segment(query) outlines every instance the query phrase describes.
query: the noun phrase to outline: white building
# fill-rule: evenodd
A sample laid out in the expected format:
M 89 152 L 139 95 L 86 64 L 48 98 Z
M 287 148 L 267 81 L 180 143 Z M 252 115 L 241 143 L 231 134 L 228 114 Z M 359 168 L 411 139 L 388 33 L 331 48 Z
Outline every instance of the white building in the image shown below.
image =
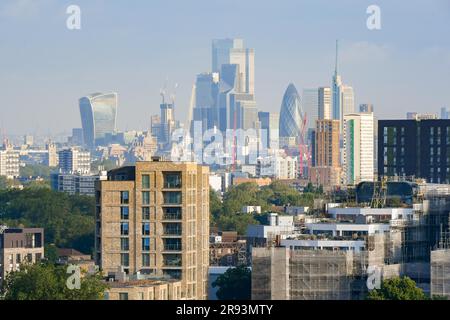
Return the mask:
M 331 120 L 333 115 L 332 114 L 332 95 L 331 88 L 329 87 L 320 87 L 318 90 L 318 119 L 323 120 Z
M 363 181 L 373 181 L 374 177 L 374 122 L 373 113 L 354 113 L 344 115 L 344 135 L 343 172 L 344 184 L 351 185 L 355 185 Z
M 249 225 L 247 228 L 247 238 L 254 239 L 263 240 L 272 239 L 278 235 L 291 235 L 294 231 L 294 221 L 293 216 L 281 216 L 276 213 L 269 213 L 268 218 L 267 225 Z
M 298 161 L 297 157 L 284 156 L 278 155 L 272 155 L 262 159 L 259 159 L 256 170 L 256 175 L 260 177 L 272 177 L 276 179 L 296 179 L 298 171 Z
M 4 145 L 3 149 L 0 149 L 0 176 L 6 176 L 9 180 L 20 176 L 19 169 L 20 171 L 19 165 L 19 161 L 20 153 L 18 150 L 14 150 L 10 145 Z
M 241 211 L 244 213 L 251 214 L 256 213 L 260 214 L 261 212 L 261 206 L 244 206 Z
M 59 167 L 61 172 L 67 173 L 71 173 L 88 174 L 90 173 L 91 164 L 90 151 L 84 151 L 78 148 L 72 147 L 74 148 L 65 149 L 58 152 L 59 160 Z

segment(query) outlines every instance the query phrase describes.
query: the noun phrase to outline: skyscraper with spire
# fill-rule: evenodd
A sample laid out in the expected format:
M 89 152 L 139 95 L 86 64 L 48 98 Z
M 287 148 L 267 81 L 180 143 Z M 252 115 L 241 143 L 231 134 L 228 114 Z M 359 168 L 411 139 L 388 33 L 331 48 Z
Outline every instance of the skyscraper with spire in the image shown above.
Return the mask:
M 339 42 L 337 39 L 336 44 L 335 69 L 332 81 L 332 113 L 333 119 L 340 121 L 340 128 L 341 134 L 343 129 L 343 118 L 345 114 L 355 113 L 354 91 L 352 87 L 343 84 L 342 79 L 338 72 L 338 66 Z

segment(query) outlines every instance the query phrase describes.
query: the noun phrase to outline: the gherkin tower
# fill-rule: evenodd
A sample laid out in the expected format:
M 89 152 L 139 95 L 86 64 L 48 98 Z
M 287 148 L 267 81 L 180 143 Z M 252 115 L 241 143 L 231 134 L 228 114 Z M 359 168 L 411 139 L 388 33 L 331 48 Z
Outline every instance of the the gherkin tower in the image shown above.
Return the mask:
M 280 140 L 289 141 L 294 141 L 299 138 L 302 133 L 303 120 L 303 113 L 301 105 L 300 97 L 297 90 L 291 82 L 288 87 L 284 95 L 281 107 L 280 115 L 279 130 L 280 136 Z

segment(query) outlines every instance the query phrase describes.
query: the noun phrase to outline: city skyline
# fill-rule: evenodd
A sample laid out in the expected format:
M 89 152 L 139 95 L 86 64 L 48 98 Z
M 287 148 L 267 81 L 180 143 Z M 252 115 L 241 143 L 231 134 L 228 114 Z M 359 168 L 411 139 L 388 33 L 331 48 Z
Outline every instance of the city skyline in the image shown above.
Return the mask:
M 178 120 L 187 117 L 191 90 L 197 74 L 211 71 L 211 44 L 213 39 L 228 38 L 242 38 L 248 48 L 255 48 L 255 91 L 258 111 L 279 112 L 285 88 L 292 81 L 300 93 L 306 88 L 331 86 L 331 78 L 334 70 L 335 40 L 340 40 L 340 54 L 339 72 L 345 82 L 355 89 L 355 106 L 367 103 L 373 104 L 378 118 L 404 118 L 407 111 L 439 113 L 441 108 L 449 105 L 450 41 L 431 31 L 449 29 L 450 5 L 444 1 L 431 1 L 426 7 L 417 0 L 408 6 L 378 0 L 382 15 L 382 30 L 370 31 L 366 27 L 368 1 L 345 1 L 339 4 L 307 1 L 284 1 L 285 6 L 247 1 L 237 10 L 232 0 L 227 5 L 200 1 L 194 5 L 176 1 L 153 3 L 135 2 L 124 14 L 122 3 L 77 1 L 82 10 L 82 30 L 70 31 L 65 28 L 67 1 L 44 0 L 37 3 L 23 0 L 4 2 L 0 7 L 0 36 L 5 39 L 0 45 L 2 53 L 0 83 L 3 93 L 1 107 L 0 127 L 6 135 L 21 134 L 42 134 L 66 132 L 81 125 L 78 108 L 78 98 L 94 92 L 118 92 L 118 130 L 149 129 L 151 115 L 158 113 L 160 102 L 159 90 L 167 81 L 168 89 L 178 83 L 176 104 Z M 174 22 L 155 29 L 170 14 Z M 284 7 L 293 7 L 292 12 L 286 13 Z M 254 10 L 254 15 L 247 15 L 250 9 Z M 256 24 L 263 19 L 267 25 Z

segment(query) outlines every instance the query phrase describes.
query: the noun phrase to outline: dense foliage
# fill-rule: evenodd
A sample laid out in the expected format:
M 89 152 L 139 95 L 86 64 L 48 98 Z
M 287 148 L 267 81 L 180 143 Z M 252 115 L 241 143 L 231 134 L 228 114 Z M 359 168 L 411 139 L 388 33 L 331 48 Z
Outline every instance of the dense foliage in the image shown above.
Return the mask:
M 248 268 L 244 266 L 240 266 L 240 267 L 228 269 L 224 274 L 219 276 L 212 284 L 213 288 L 218 287 L 217 295 L 218 299 L 223 300 L 251 300 L 251 272 Z
M 5 300 L 97 300 L 102 298 L 104 292 L 107 287 L 106 283 L 102 281 L 100 274 L 92 275 L 84 274 L 80 280 L 80 289 L 70 289 L 67 285 L 67 280 L 71 275 L 67 273 L 67 266 L 57 266 L 53 264 L 35 264 L 22 266 L 20 271 L 14 272 L 7 275 L 3 289 L 2 295 Z
M 239 234 L 245 234 L 246 230 L 248 224 L 256 224 L 261 220 L 259 216 L 248 214 L 242 214 L 242 206 L 261 206 L 262 212 L 277 211 L 276 206 L 284 206 L 288 205 L 297 206 L 305 206 L 312 207 L 315 198 L 319 196 L 321 188 L 317 189 L 311 186 L 307 191 L 313 191 L 301 193 L 295 189 L 279 181 L 275 181 L 271 185 L 259 188 L 256 183 L 246 183 L 231 187 L 224 195 L 222 203 L 216 192 L 211 191 L 210 196 L 211 225 L 216 226 L 223 231 L 237 230 Z
M 428 299 L 423 290 L 417 287 L 415 282 L 411 279 L 407 277 L 397 277 L 395 278 L 387 279 L 382 282 L 380 289 L 375 289 L 369 292 L 368 297 L 369 300 L 426 300 Z
M 33 165 L 27 165 L 23 167 L 20 167 L 20 176 L 23 177 L 40 177 L 48 180 L 52 171 L 54 168 L 49 167 L 41 164 L 37 164 Z
M 95 199 L 91 197 L 77 195 L 73 196 L 63 193 L 54 192 L 50 190 L 41 188 L 27 188 L 23 190 L 0 190 L 0 224 L 4 224 L 12 227 L 40 227 L 44 228 L 44 238 L 46 244 L 54 244 L 58 247 L 67 247 L 74 248 L 84 253 L 91 254 L 94 243 L 95 220 L 94 222 Z

